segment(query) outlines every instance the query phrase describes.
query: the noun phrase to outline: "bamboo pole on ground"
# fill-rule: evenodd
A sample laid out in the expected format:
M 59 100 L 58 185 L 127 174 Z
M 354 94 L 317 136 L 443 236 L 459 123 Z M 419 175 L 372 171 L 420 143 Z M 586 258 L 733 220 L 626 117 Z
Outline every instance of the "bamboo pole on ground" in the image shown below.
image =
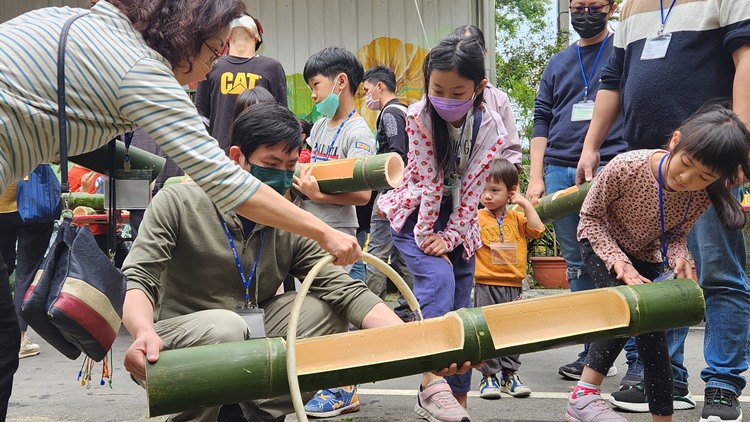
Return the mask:
M 330 194 L 395 188 L 399 184 L 403 175 L 404 166 L 402 158 L 396 153 L 387 153 L 372 156 L 344 159 L 314 163 L 301 164 L 296 170 L 295 175 L 299 176 L 303 169 L 312 168 L 312 175 L 316 178 L 321 192 Z
M 705 308 L 701 289 L 693 280 L 683 279 L 656 283 L 593 290 L 451 312 L 444 317 L 394 326 L 299 340 L 296 345 L 299 382 L 302 391 L 313 391 L 333 385 L 348 385 L 394 378 L 438 369 L 454 362 L 479 361 L 497 357 L 543 350 L 566 344 L 583 343 L 615 337 L 626 337 L 642 333 L 698 324 L 702 321 Z M 288 394 L 285 341 L 280 337 L 164 351 L 156 363 L 147 365 L 147 391 L 150 415 L 154 416 L 197 408 Z M 339 351 L 337 360 L 328 359 L 331 350 Z

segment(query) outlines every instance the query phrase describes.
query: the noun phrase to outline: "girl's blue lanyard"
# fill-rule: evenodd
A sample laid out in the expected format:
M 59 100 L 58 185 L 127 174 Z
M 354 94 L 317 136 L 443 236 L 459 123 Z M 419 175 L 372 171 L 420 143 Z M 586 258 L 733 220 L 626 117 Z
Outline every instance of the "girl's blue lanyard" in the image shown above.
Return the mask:
M 501 242 L 504 242 L 504 237 L 502 227 L 507 208 L 508 207 L 504 208 L 502 213 L 500 217 L 498 218 L 494 211 L 489 211 L 492 213 L 496 220 L 498 224 Z
M 250 296 L 249 291 L 250 285 L 255 274 L 261 253 L 266 231 L 262 229 L 260 245 L 259 245 L 252 269 L 248 277 L 245 274 L 232 237 L 231 233 L 225 220 L 221 218 L 222 223 L 224 227 L 237 267 L 242 279 L 243 284 L 245 288 L 245 295 L 246 307 L 249 307 L 250 301 Z M 257 282 L 256 284 L 256 303 L 257 301 Z
M 330 157 L 331 151 L 333 151 L 334 146 L 337 139 L 342 129 L 345 124 L 352 116 L 356 111 L 356 107 L 348 114 L 346 118 L 339 126 L 330 145 L 326 154 L 325 161 L 328 161 Z M 317 151 L 313 151 L 312 157 L 313 163 L 318 161 L 317 155 Z
M 609 32 L 601 44 L 594 61 L 591 72 L 590 76 L 587 78 L 583 64 L 580 45 L 579 44 L 577 49 L 580 68 L 584 84 L 584 97 L 583 102 L 587 101 L 588 95 L 588 91 L 589 85 L 596 71 L 598 62 L 600 58 L 601 54 L 610 35 Z
M 676 2 L 676 0 L 672 0 L 671 4 L 667 12 L 666 16 L 665 17 L 664 10 L 662 0 L 657 0 L 659 1 L 661 18 L 661 26 L 658 34 L 659 36 L 663 35 L 664 31 L 665 24 Z
M 664 212 L 663 187 L 662 166 L 669 153 L 666 153 L 659 162 L 658 174 L 660 222 L 661 226 L 661 245 L 662 263 L 665 269 L 668 268 L 667 251 L 669 245 L 680 230 L 687 217 L 690 207 L 692 196 L 692 190 L 689 194 L 687 207 L 681 221 L 667 241 L 665 243 L 665 219 Z

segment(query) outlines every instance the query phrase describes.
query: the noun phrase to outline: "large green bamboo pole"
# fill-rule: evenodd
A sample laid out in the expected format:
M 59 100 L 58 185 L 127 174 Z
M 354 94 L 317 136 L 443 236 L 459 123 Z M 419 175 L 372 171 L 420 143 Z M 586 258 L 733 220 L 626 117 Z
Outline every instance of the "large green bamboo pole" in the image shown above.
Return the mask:
M 312 175 L 316 177 L 321 193 L 339 193 L 372 190 L 388 189 L 396 187 L 402 178 L 404 168 L 403 161 L 397 153 L 388 153 L 371 156 L 345 159 L 314 163 L 301 164 L 294 173 L 298 177 L 303 169 L 312 168 Z
M 131 146 L 129 149 L 129 157 L 132 170 L 151 170 L 151 181 L 157 178 L 165 163 L 166 159 L 157 155 L 136 147 Z M 108 174 L 111 166 L 111 161 L 107 144 L 99 149 L 83 154 L 69 157 L 70 161 L 89 169 L 104 174 Z M 126 148 L 123 142 L 117 140 L 116 146 L 115 169 L 123 169 Z
M 299 340 L 296 345 L 297 369 L 301 391 L 313 391 L 333 385 L 348 385 L 394 378 L 442 368 L 453 362 L 479 361 L 497 357 L 542 350 L 562 345 L 587 342 L 697 324 L 702 321 L 705 310 L 701 288 L 691 280 L 677 280 L 580 292 L 457 311 L 440 318 L 394 326 Z M 285 363 L 286 351 L 284 339 L 274 338 L 189 348 L 162 352 L 156 364 L 147 364 L 147 394 L 151 416 L 253 399 L 279 396 L 289 392 Z M 330 350 L 338 350 L 337 359 L 330 359 Z

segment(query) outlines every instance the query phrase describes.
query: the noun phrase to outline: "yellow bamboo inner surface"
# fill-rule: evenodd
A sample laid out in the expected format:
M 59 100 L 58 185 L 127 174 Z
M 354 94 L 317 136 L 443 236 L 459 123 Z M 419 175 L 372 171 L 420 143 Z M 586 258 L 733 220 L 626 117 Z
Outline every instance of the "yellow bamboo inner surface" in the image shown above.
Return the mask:
M 386 161 L 386 167 L 385 176 L 388 183 L 393 189 L 398 186 L 403 176 L 404 166 L 403 161 L 398 154 L 393 153 Z
M 601 331 L 609 329 L 630 326 L 630 309 L 624 296 L 615 290 L 596 289 L 590 291 L 559 295 L 552 298 L 548 297 L 517 301 L 509 303 L 489 306 L 482 308 L 496 349 Z
M 319 163 L 303 165 L 303 172 L 309 166 L 313 167 L 312 174 L 318 181 L 322 180 L 351 179 L 353 175 L 356 162 L 358 158 L 350 158 Z
M 382 327 L 315 338 L 301 339 L 296 343 L 298 375 L 314 374 L 337 369 L 350 368 L 430 355 L 463 348 L 464 339 L 463 322 L 456 315 L 449 315 L 444 317 L 409 323 L 393 327 Z M 330 358 L 336 356 L 335 360 Z

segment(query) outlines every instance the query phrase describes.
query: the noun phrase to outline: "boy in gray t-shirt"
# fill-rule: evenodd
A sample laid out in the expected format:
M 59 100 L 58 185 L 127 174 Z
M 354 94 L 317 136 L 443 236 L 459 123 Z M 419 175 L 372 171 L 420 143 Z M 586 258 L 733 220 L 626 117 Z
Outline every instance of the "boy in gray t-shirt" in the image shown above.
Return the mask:
M 310 57 L 304 67 L 303 75 L 312 92 L 311 96 L 315 104 L 315 109 L 325 117 L 315 122 L 311 131 L 309 142 L 312 149 L 311 156 L 311 163 L 348 158 L 375 155 L 375 143 L 373 135 L 365 120 L 355 111 L 354 96 L 364 74 L 363 67 L 354 54 L 341 47 L 329 47 Z M 294 188 L 308 197 L 301 201 L 301 207 L 317 216 L 332 227 L 348 234 L 355 235 L 358 227 L 355 205 L 367 205 L 371 195 L 370 191 L 330 194 L 320 192 L 314 177 L 304 171 L 299 178 L 295 178 Z

